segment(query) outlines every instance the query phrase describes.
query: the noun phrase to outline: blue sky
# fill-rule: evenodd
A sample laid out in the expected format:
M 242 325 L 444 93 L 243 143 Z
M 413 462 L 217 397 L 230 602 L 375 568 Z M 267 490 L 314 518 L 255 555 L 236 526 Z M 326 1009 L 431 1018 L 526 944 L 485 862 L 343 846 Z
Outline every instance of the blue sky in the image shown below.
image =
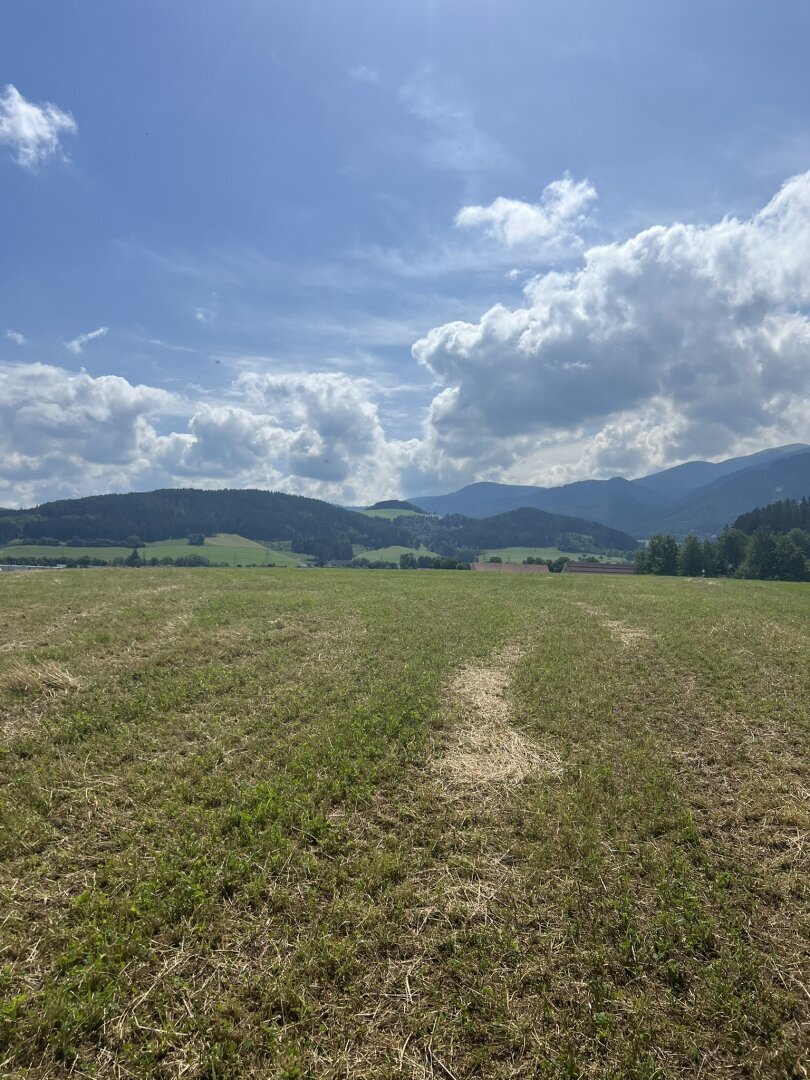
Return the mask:
M 23 505 L 56 496 L 167 485 L 274 487 L 349 502 L 446 490 L 477 478 L 548 484 L 591 476 L 638 475 L 693 457 L 714 457 L 810 438 L 810 152 L 809 7 L 800 2 L 534 2 L 510 0 L 140 2 L 91 4 L 6 0 L 0 46 L 0 172 L 3 226 L 0 308 L 0 505 Z

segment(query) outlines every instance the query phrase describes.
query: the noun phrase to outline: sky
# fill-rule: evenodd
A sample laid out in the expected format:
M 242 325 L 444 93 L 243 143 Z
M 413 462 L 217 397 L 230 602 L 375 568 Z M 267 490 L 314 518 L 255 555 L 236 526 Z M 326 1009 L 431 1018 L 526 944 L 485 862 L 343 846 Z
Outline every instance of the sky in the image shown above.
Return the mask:
M 105 0 L 105 4 L 4 0 L 0 58 L 0 507 L 30 506 L 52 498 L 173 486 L 270 488 L 348 504 L 450 491 L 475 480 L 551 485 L 587 478 L 643 475 L 692 458 L 717 459 L 810 438 L 810 13 L 806 0 L 616 0 L 220 0 Z

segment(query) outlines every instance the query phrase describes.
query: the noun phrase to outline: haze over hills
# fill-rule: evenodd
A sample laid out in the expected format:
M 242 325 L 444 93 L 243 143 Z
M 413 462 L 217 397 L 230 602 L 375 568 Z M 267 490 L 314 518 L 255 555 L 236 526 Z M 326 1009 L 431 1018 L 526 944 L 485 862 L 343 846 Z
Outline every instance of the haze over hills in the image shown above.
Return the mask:
M 810 494 L 810 445 L 793 444 L 715 463 L 698 460 L 630 481 L 619 476 L 606 480 L 581 481 L 552 488 L 484 482 L 472 484 L 448 495 L 413 497 L 409 501 L 434 514 L 461 514 L 475 518 L 487 517 L 523 507 L 531 507 L 596 521 L 639 537 L 662 531 L 683 535 L 693 531 L 707 536 L 718 532 L 738 515 L 756 506 L 781 498 L 799 498 Z

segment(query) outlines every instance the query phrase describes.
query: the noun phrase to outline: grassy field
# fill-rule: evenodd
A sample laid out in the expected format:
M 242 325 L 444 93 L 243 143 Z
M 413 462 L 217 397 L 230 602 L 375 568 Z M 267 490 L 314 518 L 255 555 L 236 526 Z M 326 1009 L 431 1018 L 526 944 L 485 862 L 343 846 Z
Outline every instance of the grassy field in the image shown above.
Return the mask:
M 622 580 L 398 572 L 121 569 L 0 576 L 0 846 L 0 1074 L 11 1077 L 513 1078 L 621 1080 L 806 1076 L 808 998 L 808 725 L 810 633 L 809 586 L 642 577 Z
M 484 561 L 494 556 L 500 556 L 504 562 L 521 563 L 528 557 L 539 558 L 545 560 L 552 560 L 564 557 L 574 561 L 583 559 L 591 553 L 579 553 L 567 552 L 555 547 L 510 547 L 506 548 L 486 550 L 481 557 Z M 618 557 L 614 557 L 596 554 L 592 556 L 603 562 L 614 562 L 621 561 Z
M 428 549 L 423 547 L 419 549 L 396 545 L 388 547 L 370 550 L 357 549 L 356 557 L 362 557 L 371 560 L 377 560 L 393 562 L 399 563 L 400 555 L 408 553 L 412 554 L 418 557 L 422 556 L 437 557 L 436 553 Z
M 255 541 L 233 534 L 219 534 L 206 538 L 203 547 L 189 545 L 186 538 L 153 542 L 138 548 L 148 558 L 179 557 L 198 553 L 213 562 L 225 562 L 244 566 L 263 565 L 269 561 L 278 566 L 295 566 L 310 559 L 305 555 L 271 549 Z M 4 556 L 16 558 L 80 558 L 84 555 L 109 561 L 117 557 L 126 558 L 132 550 L 127 547 L 78 547 L 35 545 L 0 547 L 0 562 Z
M 366 516 L 393 520 L 399 517 L 410 516 L 429 516 L 422 512 L 390 508 L 388 509 L 372 509 L 362 511 Z

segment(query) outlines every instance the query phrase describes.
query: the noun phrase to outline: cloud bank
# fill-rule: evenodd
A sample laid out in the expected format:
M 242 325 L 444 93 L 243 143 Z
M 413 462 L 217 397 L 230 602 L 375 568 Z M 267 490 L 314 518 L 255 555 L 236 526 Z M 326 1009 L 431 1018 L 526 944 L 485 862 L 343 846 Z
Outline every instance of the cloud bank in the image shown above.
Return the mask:
M 475 321 L 436 325 L 413 345 L 413 358 L 436 377 L 436 393 L 410 440 L 389 438 L 379 412 L 384 390 L 363 379 L 332 373 L 240 374 L 218 397 L 134 385 L 116 376 L 93 377 L 48 364 L 0 364 L 0 505 L 28 505 L 55 496 L 176 484 L 278 488 L 352 504 L 392 495 L 426 493 L 482 478 L 538 484 L 651 471 L 697 456 L 716 458 L 810 436 L 810 177 L 809 173 L 792 178 L 762 210 L 745 221 L 730 216 L 712 225 L 657 225 L 623 241 L 587 249 L 577 269 L 539 273 L 527 280 L 519 306 L 493 305 Z M 590 185 L 566 179 L 550 186 L 537 205 L 497 200 L 466 219 L 463 226 L 490 229 L 501 244 L 544 245 L 551 219 L 576 224 L 594 199 Z M 76 353 L 104 327 L 67 344 Z
M 542 273 L 525 284 L 523 304 L 515 309 L 495 304 L 475 322 L 453 322 L 434 328 L 413 346 L 413 357 L 436 375 L 445 388 L 433 400 L 425 434 L 438 458 L 467 460 L 477 469 L 509 469 L 539 444 L 583 440 L 583 464 L 597 476 L 607 469 L 632 471 L 693 456 L 718 456 L 751 439 L 776 439 L 806 428 L 810 407 L 810 173 L 792 178 L 764 209 L 746 221 L 730 217 L 710 226 L 679 224 L 649 228 L 624 242 L 590 248 L 576 271 Z

